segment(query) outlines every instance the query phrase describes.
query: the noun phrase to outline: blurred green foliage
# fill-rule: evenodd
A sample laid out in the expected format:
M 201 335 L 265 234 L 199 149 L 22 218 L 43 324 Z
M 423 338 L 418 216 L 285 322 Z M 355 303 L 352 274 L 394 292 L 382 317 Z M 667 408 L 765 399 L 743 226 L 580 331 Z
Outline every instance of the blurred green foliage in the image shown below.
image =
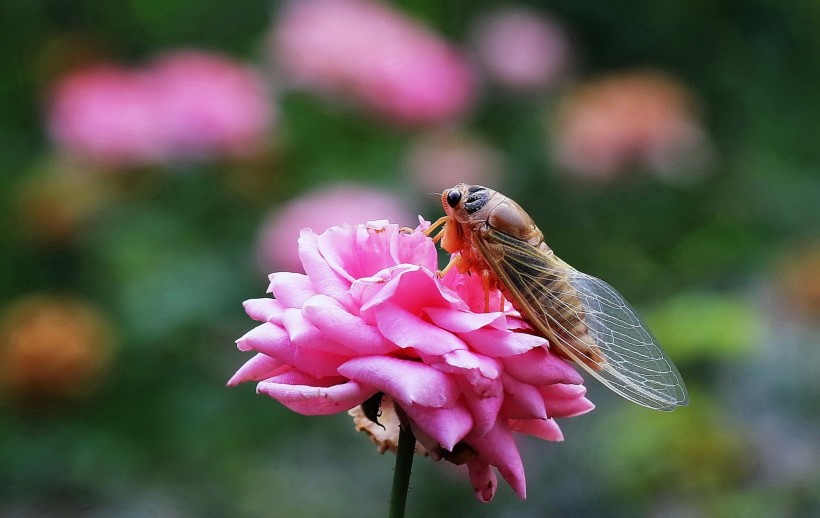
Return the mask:
M 0 33 L 0 168 L 0 301 L 4 306 L 29 293 L 73 293 L 102 308 L 117 328 L 116 357 L 104 382 L 86 399 L 40 409 L 6 402 L 0 411 L 0 515 L 383 516 L 393 461 L 356 433 L 346 416 L 304 418 L 244 387 L 228 390 L 223 385 L 244 359 L 231 343 L 253 324 L 242 312 L 241 300 L 262 296 L 266 283 L 254 265 L 254 240 L 263 214 L 311 187 L 343 180 L 372 183 L 407 198 L 429 220 L 440 214 L 436 198 L 417 192 L 400 173 L 402 156 L 414 135 L 298 93 L 280 99 L 281 141 L 274 161 L 263 164 L 194 165 L 183 171 L 136 171 L 112 180 L 118 193 L 70 243 L 42 244 L 26 235 L 19 211 L 19 189 L 51 153 L 41 114 L 47 86 L 60 69 L 60 41 L 79 36 L 116 61 L 137 63 L 169 47 L 203 47 L 259 63 L 274 10 L 263 1 L 124 0 L 102 1 L 21 0 L 0 3 L 0 17 L 10 29 Z M 817 349 L 816 322 L 783 320 L 782 301 L 769 299 L 771 260 L 800 242 L 820 240 L 820 147 L 815 143 L 820 126 L 820 4 L 810 1 L 558 1 L 522 3 L 550 11 L 567 25 L 577 46 L 580 77 L 651 66 L 673 74 L 696 91 L 717 158 L 703 179 L 675 186 L 639 173 L 607 186 L 578 185 L 557 173 L 545 148 L 544 107 L 556 102 L 487 89 L 468 125 L 504 152 L 511 167 L 505 191 L 530 211 L 559 255 L 580 269 L 610 281 L 641 309 L 690 384 L 692 405 L 667 416 L 633 407 L 589 383 L 598 411 L 562 424 L 567 440 L 559 445 L 522 440 L 530 497 L 521 503 L 504 486 L 489 507 L 475 503 L 465 473 L 418 458 L 409 501 L 410 516 L 606 516 L 617 515 L 802 516 L 820 513 L 820 408 L 816 397 L 794 412 L 788 403 L 817 391 L 817 376 L 803 375 L 786 400 L 761 396 L 790 378 L 790 371 L 761 364 L 759 348 L 778 359 L 791 349 L 771 329 L 806 327 L 806 350 Z M 465 39 L 469 21 L 495 3 L 404 0 L 393 3 L 457 42 Z M 768 467 L 764 444 L 806 444 L 802 451 L 814 465 Z M 250 191 L 235 184 L 247 175 L 261 178 Z

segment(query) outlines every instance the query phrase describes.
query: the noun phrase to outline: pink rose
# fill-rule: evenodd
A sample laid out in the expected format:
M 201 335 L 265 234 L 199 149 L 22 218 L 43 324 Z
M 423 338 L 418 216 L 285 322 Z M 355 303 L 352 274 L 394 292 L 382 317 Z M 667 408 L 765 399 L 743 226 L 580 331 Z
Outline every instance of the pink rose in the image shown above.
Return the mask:
M 565 73 L 571 59 L 571 48 L 569 40 L 563 28 L 555 21 L 524 8 L 513 8 L 507 7 L 489 14 L 481 20 L 473 30 L 473 40 L 477 56 L 489 78 L 500 85 L 517 90 L 536 90 L 553 86 Z
M 369 0 L 299 0 L 284 3 L 271 39 L 274 58 L 283 73 L 283 78 L 294 86 L 340 98 L 352 100 L 367 107 L 385 119 L 403 124 L 439 123 L 459 118 L 469 109 L 474 97 L 474 75 L 464 56 L 433 33 L 384 4 Z
M 431 239 L 418 230 L 406 232 L 384 220 L 363 225 L 334 227 L 319 235 L 306 228 L 299 239 L 299 253 L 305 273 L 275 273 L 270 276 L 273 297 L 246 301 L 246 313 L 261 323 L 237 341 L 240 350 L 257 352 L 228 382 L 232 386 L 245 381 L 258 381 L 257 392 L 271 396 L 293 411 L 308 415 L 334 414 L 352 409 L 380 392 L 386 396 L 384 406 L 401 408 L 420 443 L 432 456 L 466 464 L 478 499 L 491 501 L 497 487 L 494 466 L 522 499 L 526 493 L 523 463 L 513 438 L 513 431 L 551 440 L 563 439 L 555 418 L 574 416 L 591 410 L 580 375 L 565 361 L 550 353 L 547 340 L 535 334 L 508 302 L 504 311 L 483 313 L 484 295 L 479 278 L 451 272 L 443 280 L 437 276 L 437 252 Z M 499 292 L 493 292 L 490 300 L 499 306 Z
M 56 145 L 66 154 L 97 166 L 108 167 L 135 167 L 193 159 L 242 158 L 266 146 L 274 116 L 264 80 L 256 70 L 219 55 L 193 50 L 181 50 L 160 55 L 147 67 L 132 69 L 113 64 L 101 65 L 76 71 L 63 78 L 54 86 L 47 112 L 49 133 Z

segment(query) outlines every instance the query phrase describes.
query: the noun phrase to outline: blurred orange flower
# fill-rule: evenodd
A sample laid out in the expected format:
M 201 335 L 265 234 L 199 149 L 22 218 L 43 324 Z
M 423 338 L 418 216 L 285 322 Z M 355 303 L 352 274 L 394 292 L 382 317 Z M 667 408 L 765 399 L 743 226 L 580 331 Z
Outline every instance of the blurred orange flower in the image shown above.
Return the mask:
M 111 359 L 112 341 L 109 327 L 99 311 L 85 303 L 71 298 L 56 296 L 30 296 L 17 301 L 5 310 L 0 321 L 0 387 L 8 399 L 28 404 L 46 403 L 76 398 L 86 394 L 100 382 Z
M 705 134 L 697 117 L 693 97 L 685 85 L 670 77 L 655 71 L 640 71 L 610 76 L 576 87 L 561 103 L 553 120 L 555 161 L 578 176 L 598 181 L 611 179 L 630 167 L 647 168 L 658 173 L 671 173 L 683 167 L 697 164 L 705 159 L 708 147 Z

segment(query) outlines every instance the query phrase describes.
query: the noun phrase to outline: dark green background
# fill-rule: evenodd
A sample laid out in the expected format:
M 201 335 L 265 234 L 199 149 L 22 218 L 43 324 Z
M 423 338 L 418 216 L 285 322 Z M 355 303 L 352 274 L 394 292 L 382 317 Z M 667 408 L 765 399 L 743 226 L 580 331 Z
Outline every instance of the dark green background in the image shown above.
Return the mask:
M 606 187 L 582 187 L 557 174 L 544 152 L 544 100 L 509 95 L 490 89 L 484 92 L 467 126 L 505 152 L 512 170 L 505 190 L 531 212 L 558 254 L 578 268 L 609 280 L 644 313 L 691 387 L 691 406 L 671 414 L 654 413 L 631 405 L 589 382 L 590 397 L 599 407 L 591 414 L 562 422 L 567 441 L 557 444 L 521 439 L 530 498 L 520 502 L 504 484 L 492 505 L 475 502 L 465 471 L 417 458 L 408 505 L 410 516 L 595 516 L 663 514 L 726 516 L 797 516 L 820 512 L 820 349 L 816 321 L 792 317 L 775 295 L 778 259 L 805 243 L 820 241 L 820 4 L 813 1 L 556 0 L 530 3 L 557 16 L 569 28 L 579 51 L 579 78 L 651 66 L 677 76 L 697 94 L 716 158 L 702 181 L 675 187 L 640 171 Z M 334 110 L 308 94 L 290 94 L 280 99 L 280 154 L 264 164 L 194 166 L 183 172 L 137 171 L 121 181 L 120 193 L 72 243 L 49 247 L 26 238 L 14 209 L 19 188 L 52 154 L 42 119 L 44 87 L 57 66 L 43 57 L 54 38 L 82 35 L 121 63 L 141 63 L 162 50 L 182 46 L 221 51 L 240 59 L 263 63 L 261 44 L 275 11 L 270 2 L 245 0 L 46 1 L 10 0 L 0 6 L 0 158 L 0 305 L 31 293 L 73 293 L 103 307 L 118 330 L 119 343 L 114 363 L 102 387 L 85 400 L 40 412 L 6 403 L 0 410 L 0 514 L 242 516 L 384 516 L 393 462 L 355 432 L 347 415 L 304 418 L 253 392 L 252 385 L 226 390 L 223 384 L 246 357 L 235 350 L 232 341 L 252 326 L 240 302 L 263 294 L 266 284 L 254 267 L 253 245 L 259 222 L 266 212 L 312 187 L 341 180 L 368 182 L 400 195 L 430 220 L 440 213 L 435 199 L 416 192 L 399 173 L 403 153 L 415 135 L 349 111 Z M 393 1 L 454 41 L 464 41 L 471 21 L 493 2 Z M 263 179 L 258 197 L 241 194 L 227 180 L 233 174 L 254 174 Z

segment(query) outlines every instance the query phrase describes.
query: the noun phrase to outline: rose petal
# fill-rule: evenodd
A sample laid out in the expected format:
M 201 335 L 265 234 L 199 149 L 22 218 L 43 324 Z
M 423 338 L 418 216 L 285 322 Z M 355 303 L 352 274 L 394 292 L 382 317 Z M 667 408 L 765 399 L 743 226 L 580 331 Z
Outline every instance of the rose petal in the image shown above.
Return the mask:
M 456 380 L 462 393 L 462 396 L 473 417 L 474 421 L 473 433 L 480 435 L 486 434 L 494 425 L 504 401 L 502 384 L 500 380 L 495 380 L 498 388 L 498 394 L 494 396 L 481 395 L 475 392 L 470 382 L 461 376 L 456 376 Z
M 505 397 L 502 409 L 503 413 L 509 418 L 530 419 L 547 419 L 547 414 L 543 397 L 537 387 L 520 382 L 510 376 L 503 374 L 502 379 L 504 386 Z
M 465 438 L 465 442 L 478 452 L 480 461 L 497 467 L 503 477 L 513 489 L 522 499 L 526 499 L 526 486 L 524 470 L 520 455 L 505 419 L 499 418 L 493 428 L 482 437 L 472 433 Z
M 514 314 L 506 314 L 506 324 L 505 328 L 511 330 L 522 330 L 532 332 L 533 328 L 529 323 L 524 320 L 515 312 Z
M 318 250 L 318 236 L 311 229 L 303 229 L 299 239 L 299 254 L 301 262 L 315 289 L 341 302 L 346 308 L 351 309 L 354 305 L 348 290 L 350 283 L 333 270 Z
M 345 343 L 350 345 L 347 349 L 358 354 L 370 355 L 375 354 L 385 354 L 399 349 L 384 337 L 375 326 L 370 325 L 360 318 L 347 312 L 343 306 L 332 298 L 321 294 L 313 297 L 306 302 L 302 308 L 302 313 L 306 320 L 328 336 L 338 336 L 343 329 Z
M 317 293 L 308 276 L 304 274 L 285 272 L 278 273 L 274 273 L 269 276 L 270 284 L 268 291 L 286 308 L 296 308 L 301 307 L 304 302 Z
M 288 308 L 283 311 L 282 325 L 289 335 L 291 342 L 298 343 L 301 347 L 323 351 L 333 354 L 339 354 L 345 356 L 356 356 L 355 352 L 344 345 L 332 339 L 331 336 L 338 336 L 338 332 L 327 334 L 323 332 L 304 317 L 303 313 L 300 309 L 294 308 Z
M 317 246 L 320 253 L 332 270 L 351 283 L 356 279 L 363 276 L 355 240 L 356 228 L 351 228 L 348 224 L 329 228 L 317 237 Z
M 413 348 L 424 354 L 433 355 L 439 355 L 459 349 L 466 349 L 466 344 L 454 335 L 421 319 L 403 308 L 386 302 L 377 308 L 375 315 L 379 331 L 389 340 L 402 348 Z
M 493 470 L 488 463 L 474 460 L 467 463 L 470 480 L 475 490 L 477 498 L 481 501 L 487 503 L 493 499 L 497 488 L 497 479 Z
M 284 363 L 290 363 L 292 360 L 292 349 L 290 346 L 290 340 L 287 333 L 283 328 L 276 324 L 266 322 L 250 330 L 236 341 L 238 349 L 242 351 L 253 351 L 261 352 L 278 360 Z
M 259 383 L 257 387 L 257 393 L 264 394 L 276 399 L 288 408 L 303 415 L 326 415 L 349 410 L 367 399 L 378 391 L 374 389 L 358 383 L 354 381 L 338 384 L 327 385 L 302 373 L 290 372 Z
M 472 391 L 483 397 L 492 397 L 501 395 L 503 390 L 499 379 L 501 372 L 501 364 L 497 360 L 462 349 L 449 352 L 441 356 L 442 361 L 436 361 L 434 357 L 421 356 L 425 362 L 444 372 L 459 374 L 469 381 Z
M 433 408 L 453 407 L 458 399 L 459 393 L 457 385 L 451 377 L 423 363 L 384 356 L 368 356 L 351 359 L 337 369 L 342 375 L 374 387 L 390 396 L 396 401 L 403 403 L 402 407 L 415 404 Z
M 283 307 L 281 303 L 273 298 L 265 298 L 251 299 L 244 301 L 243 305 L 247 314 L 253 319 L 260 322 L 270 322 L 280 324 L 282 315 Z
M 449 331 L 457 333 L 463 333 L 476 330 L 489 325 L 503 325 L 506 319 L 503 313 L 476 313 L 465 311 L 459 311 L 446 308 L 429 307 L 424 310 L 434 324 Z
M 543 347 L 538 347 L 520 355 L 509 356 L 502 359 L 506 372 L 522 382 L 535 385 L 549 385 L 557 383 L 583 384 L 583 379 L 570 363 L 551 353 Z
M 422 310 L 431 307 L 439 307 L 455 309 L 466 309 L 466 305 L 457 297 L 447 292 L 438 281 L 436 274 L 429 270 L 419 267 L 405 267 L 393 268 L 388 271 L 391 277 L 376 291 L 368 299 L 363 301 L 360 314 L 367 320 L 366 313 L 372 312 L 381 305 L 387 303 L 393 303 L 416 315 L 421 314 Z
M 258 381 L 269 378 L 279 373 L 278 371 L 282 368 L 284 364 L 278 360 L 263 354 L 259 353 L 249 360 L 241 367 L 237 371 L 228 382 L 227 386 L 231 387 L 247 381 Z
M 564 441 L 563 433 L 555 420 L 551 418 L 546 420 L 534 419 L 528 419 L 524 420 L 516 419 L 509 419 L 509 425 L 511 430 L 536 437 L 544 440 L 553 441 Z
M 525 333 L 515 333 L 489 328 L 485 328 L 465 333 L 459 333 L 459 336 L 467 342 L 471 348 L 487 356 L 500 358 L 522 354 L 534 348 L 547 344 L 547 340 L 539 336 Z
M 421 229 L 418 229 L 411 233 L 399 232 L 398 237 L 399 244 L 398 251 L 394 254 L 398 263 L 418 265 L 431 271 L 436 271 L 438 267 L 438 254 L 435 245 L 432 240 L 421 231 Z
M 430 408 L 417 405 L 403 405 L 402 408 L 407 414 L 413 423 L 414 427 L 420 427 L 423 432 L 435 440 L 446 450 L 452 451 L 457 443 L 463 439 L 473 428 L 473 419 L 469 410 L 462 403 L 449 408 Z
M 594 409 L 595 405 L 590 401 L 584 397 L 586 390 L 585 386 L 570 384 L 555 384 L 540 387 L 540 391 L 542 395 L 550 417 L 571 417 L 586 413 Z
M 381 270 L 403 263 L 398 258 L 396 252 L 398 235 L 400 231 L 398 225 L 391 225 L 386 220 L 369 222 L 365 225 L 359 225 L 356 231 L 356 249 L 360 262 L 362 275 L 360 277 L 370 276 Z
M 254 350 L 276 359 L 283 363 L 293 366 L 301 371 L 317 377 L 338 375 L 337 367 L 349 359 L 349 357 L 314 349 L 300 346 L 300 342 L 304 343 L 302 337 L 297 335 L 298 342 L 291 341 L 286 330 L 274 324 L 264 323 L 251 330 L 237 341 L 240 350 Z

